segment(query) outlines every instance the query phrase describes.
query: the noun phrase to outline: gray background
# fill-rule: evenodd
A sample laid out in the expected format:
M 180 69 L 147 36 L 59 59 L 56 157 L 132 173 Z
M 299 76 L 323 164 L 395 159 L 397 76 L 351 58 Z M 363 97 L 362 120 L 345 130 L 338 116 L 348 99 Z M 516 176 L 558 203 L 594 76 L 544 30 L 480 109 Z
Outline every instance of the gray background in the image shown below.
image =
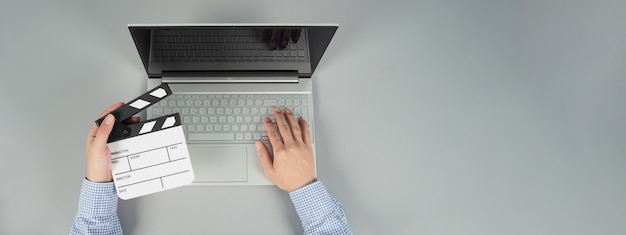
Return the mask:
M 342 203 L 352 229 L 358 234 L 626 234 L 626 105 L 626 1 L 589 1 L 543 0 L 519 1 L 477 0 L 385 1 L 96 1 L 54 2 L 2 1 L 0 8 L 0 105 L 1 110 L 0 201 L 0 234 L 67 234 L 75 214 L 81 182 L 85 172 L 85 137 L 97 114 L 114 102 L 127 101 L 145 91 L 146 76 L 127 29 L 127 23 L 307 22 L 340 23 L 340 28 L 314 75 L 317 151 L 319 177 Z M 126 234 L 295 234 L 303 232 L 287 195 L 271 185 L 247 187 L 186 187 L 119 203 L 120 218 Z

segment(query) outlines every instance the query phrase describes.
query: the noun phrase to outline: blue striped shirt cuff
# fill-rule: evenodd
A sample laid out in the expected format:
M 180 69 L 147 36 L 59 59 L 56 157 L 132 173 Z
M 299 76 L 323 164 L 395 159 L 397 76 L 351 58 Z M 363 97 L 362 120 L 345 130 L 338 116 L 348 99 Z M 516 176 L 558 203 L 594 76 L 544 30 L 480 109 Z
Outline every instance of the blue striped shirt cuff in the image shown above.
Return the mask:
M 289 193 L 297 213 L 300 218 L 305 234 L 352 234 L 347 222 L 344 212 L 340 204 L 326 189 L 321 181 L 315 181 L 310 184 Z
M 79 213 L 82 213 L 90 215 L 94 215 L 117 214 L 117 205 L 118 199 L 113 182 L 103 183 L 97 183 L 84 179 L 81 192 L 79 204 Z
M 105 183 L 95 183 L 84 179 L 83 182 L 79 202 L 79 208 L 69 234 L 101 234 L 105 235 L 114 234 L 122 234 L 121 227 L 117 213 L 117 205 L 118 199 L 113 182 Z

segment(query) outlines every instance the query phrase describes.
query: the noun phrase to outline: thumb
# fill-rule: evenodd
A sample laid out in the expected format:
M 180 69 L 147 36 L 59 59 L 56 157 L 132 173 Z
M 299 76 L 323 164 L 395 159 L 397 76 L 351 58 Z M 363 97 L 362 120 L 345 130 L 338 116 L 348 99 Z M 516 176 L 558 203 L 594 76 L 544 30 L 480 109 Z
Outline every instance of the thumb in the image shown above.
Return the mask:
M 103 121 L 98 129 L 97 128 L 96 136 L 93 143 L 94 144 L 96 148 L 100 149 L 106 147 L 107 140 L 111 132 L 114 125 L 115 118 L 112 114 L 108 114 Z
M 262 142 L 258 141 L 255 142 L 258 154 L 264 170 L 266 176 L 270 177 L 270 174 L 273 174 L 274 169 L 272 160 L 271 160 L 269 152 L 267 148 Z

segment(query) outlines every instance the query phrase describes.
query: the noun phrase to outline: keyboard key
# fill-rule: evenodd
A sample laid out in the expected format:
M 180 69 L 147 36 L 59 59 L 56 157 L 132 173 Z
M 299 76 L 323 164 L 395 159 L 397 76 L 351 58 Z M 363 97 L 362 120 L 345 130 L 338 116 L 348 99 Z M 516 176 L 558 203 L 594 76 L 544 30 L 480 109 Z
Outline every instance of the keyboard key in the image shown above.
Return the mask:
M 215 141 L 230 141 L 235 140 L 235 134 L 233 133 L 191 133 L 189 134 L 188 135 L 188 140 L 192 140 L 192 141 L 196 140 Z
M 304 119 L 308 121 L 308 109 L 304 108 L 303 110 L 302 108 L 302 112 L 301 115 Z
M 263 103 L 264 106 L 272 106 L 272 107 L 277 105 L 277 101 L 275 100 L 264 100 Z

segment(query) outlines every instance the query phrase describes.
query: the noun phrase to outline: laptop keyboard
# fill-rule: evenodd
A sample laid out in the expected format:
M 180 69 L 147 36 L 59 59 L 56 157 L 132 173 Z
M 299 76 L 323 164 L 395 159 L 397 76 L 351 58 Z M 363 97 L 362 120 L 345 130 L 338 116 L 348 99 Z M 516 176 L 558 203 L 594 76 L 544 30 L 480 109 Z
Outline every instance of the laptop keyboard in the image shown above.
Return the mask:
M 273 50 L 269 48 L 268 43 L 260 40 L 260 30 L 238 29 L 225 29 L 223 30 L 156 30 L 153 46 L 152 60 L 156 62 L 175 62 L 180 61 L 203 62 L 233 62 L 237 61 L 252 62 L 303 62 L 307 61 L 305 53 L 305 37 L 301 37 L 297 43 L 290 42 L 286 48 L 282 49 Z
M 180 113 L 184 131 L 189 141 L 218 141 L 226 143 L 252 143 L 257 140 L 268 142 L 267 134 L 262 121 L 266 116 L 275 121 L 273 113 L 274 107 L 288 107 L 293 111 L 297 119 L 300 115 L 309 121 L 309 102 L 310 96 L 306 94 L 173 94 L 151 107 L 153 116 L 161 116 L 174 113 Z

